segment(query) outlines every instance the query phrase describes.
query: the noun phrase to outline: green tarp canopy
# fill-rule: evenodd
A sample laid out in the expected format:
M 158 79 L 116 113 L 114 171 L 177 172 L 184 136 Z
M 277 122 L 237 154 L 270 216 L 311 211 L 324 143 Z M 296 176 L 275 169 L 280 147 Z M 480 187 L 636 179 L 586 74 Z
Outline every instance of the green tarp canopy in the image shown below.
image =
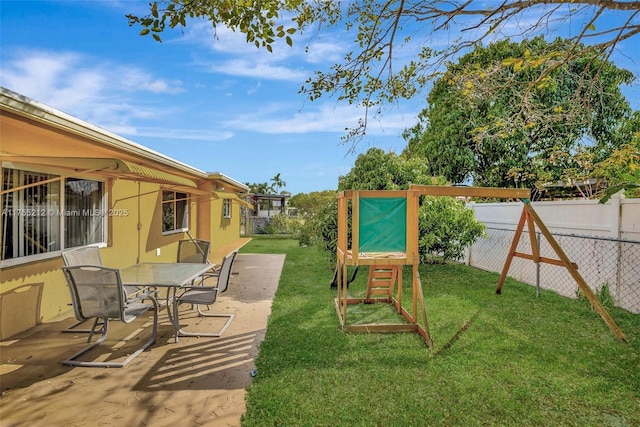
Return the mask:
M 359 198 L 359 252 L 406 252 L 406 232 L 407 210 L 407 202 L 406 198 Z

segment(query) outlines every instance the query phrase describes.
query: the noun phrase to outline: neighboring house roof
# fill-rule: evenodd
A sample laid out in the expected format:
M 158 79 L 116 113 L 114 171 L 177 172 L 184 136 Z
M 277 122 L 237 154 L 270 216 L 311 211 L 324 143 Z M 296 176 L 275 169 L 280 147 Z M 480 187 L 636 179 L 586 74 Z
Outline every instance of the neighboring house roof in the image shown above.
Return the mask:
M 147 160 L 171 170 L 175 173 L 179 173 L 188 177 L 170 174 L 165 171 L 155 169 L 121 159 L 90 159 L 95 162 L 111 162 L 105 166 L 107 171 L 133 174 L 156 180 L 172 182 L 189 187 L 197 187 L 196 181 L 220 180 L 236 188 L 240 191 L 249 191 L 247 186 L 220 173 L 209 173 L 198 169 L 139 144 L 29 98 L 0 86 L 0 109 L 27 118 L 90 140 L 105 147 L 127 154 L 136 158 Z M 15 153 L 0 152 L 0 156 L 7 157 L 15 156 Z M 62 161 L 59 157 L 54 160 L 42 158 L 46 162 Z
M 247 196 L 256 200 L 276 200 L 287 199 L 291 197 L 291 195 L 287 194 L 260 194 L 249 193 Z

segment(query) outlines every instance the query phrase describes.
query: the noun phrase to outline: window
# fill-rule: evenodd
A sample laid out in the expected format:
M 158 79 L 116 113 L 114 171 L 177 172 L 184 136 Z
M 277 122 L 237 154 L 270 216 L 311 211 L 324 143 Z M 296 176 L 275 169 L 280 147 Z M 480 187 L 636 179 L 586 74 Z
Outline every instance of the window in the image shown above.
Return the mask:
M 5 167 L 2 171 L 2 190 L 7 192 L 2 195 L 2 224 L 1 259 L 4 265 L 8 265 L 50 257 L 52 253 L 68 248 L 104 242 L 106 226 L 104 204 L 104 186 L 102 182 L 83 179 L 65 178 L 52 174 Z M 6 263 L 6 260 L 18 261 Z
M 87 245 L 104 241 L 104 221 L 106 212 L 103 208 L 103 182 L 80 179 L 65 179 L 65 224 L 64 228 L 65 232 L 65 246 L 68 248 Z
M 170 191 L 163 191 L 162 198 L 162 229 L 163 233 L 170 233 L 178 231 L 184 231 L 188 230 L 188 195 L 185 193 Z
M 232 204 L 231 199 L 223 199 L 223 218 L 227 219 L 232 217 Z

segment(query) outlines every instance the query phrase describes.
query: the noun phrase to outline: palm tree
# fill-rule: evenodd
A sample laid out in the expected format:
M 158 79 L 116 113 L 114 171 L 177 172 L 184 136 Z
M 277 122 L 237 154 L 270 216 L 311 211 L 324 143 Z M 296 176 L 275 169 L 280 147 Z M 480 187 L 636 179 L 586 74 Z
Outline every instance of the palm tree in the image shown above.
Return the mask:
M 280 177 L 281 173 L 277 173 L 273 178 L 271 178 L 272 183 L 271 188 L 276 192 L 274 193 L 278 194 L 278 190 L 283 187 L 286 187 L 286 182 L 283 181 Z

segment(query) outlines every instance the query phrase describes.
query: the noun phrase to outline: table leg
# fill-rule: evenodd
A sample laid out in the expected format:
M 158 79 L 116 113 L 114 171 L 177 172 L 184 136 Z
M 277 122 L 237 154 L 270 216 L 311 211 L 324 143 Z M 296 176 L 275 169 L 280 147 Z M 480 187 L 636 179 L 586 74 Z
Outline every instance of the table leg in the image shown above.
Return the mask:
M 176 297 L 176 290 L 177 289 L 173 288 L 173 314 L 174 334 L 174 338 L 176 343 L 178 342 L 179 336 L 180 324 L 179 326 L 178 305 L 178 300 Z

